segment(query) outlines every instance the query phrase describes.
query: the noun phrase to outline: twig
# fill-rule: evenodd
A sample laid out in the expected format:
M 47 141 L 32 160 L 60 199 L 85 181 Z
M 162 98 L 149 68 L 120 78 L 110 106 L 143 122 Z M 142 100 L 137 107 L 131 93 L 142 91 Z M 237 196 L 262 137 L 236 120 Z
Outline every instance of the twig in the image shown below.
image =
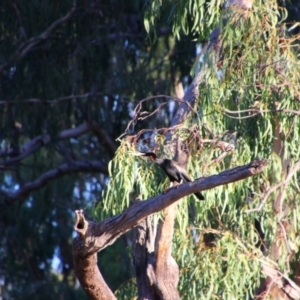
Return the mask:
M 222 141 L 215 139 L 212 140 L 208 139 L 204 139 L 200 141 L 204 144 L 206 143 L 211 144 L 221 149 L 223 152 L 216 158 L 212 160 L 211 164 L 218 164 L 221 160 L 225 158 L 229 152 L 233 152 L 235 150 L 235 146 L 233 143 L 229 143 L 224 141 Z
M 190 132 L 194 130 L 194 128 L 191 128 L 185 127 L 180 124 L 172 127 L 167 127 L 156 129 L 143 129 L 139 131 L 136 135 L 127 135 L 129 136 L 131 141 L 137 141 L 140 137 L 143 134 L 147 132 L 156 132 L 162 134 L 178 129 L 185 131 Z M 127 133 L 124 133 L 116 139 L 120 141 Z
M 280 182 L 274 186 L 270 188 L 264 196 L 259 206 L 253 209 L 246 210 L 245 212 L 247 213 L 260 211 L 270 195 L 272 193 L 277 190 L 280 186 L 285 185 L 291 180 L 291 178 L 296 172 L 300 167 L 300 160 L 298 160 L 293 167 L 289 172 L 287 177 L 286 178 L 283 182 Z
M 61 97 L 51 100 L 45 100 L 37 98 L 14 100 L 8 99 L 10 100 L 0 100 L 0 105 L 6 105 L 20 103 L 32 103 L 51 104 L 57 104 L 57 103 L 69 100 L 84 98 L 90 98 L 88 97 L 103 95 L 103 93 L 101 92 L 96 92 L 98 93 L 90 92 L 92 93 L 88 93 L 79 95 L 72 95 Z
M 130 132 L 130 128 L 135 126 L 138 121 L 147 119 L 148 118 L 152 116 L 160 110 L 162 106 L 166 105 L 170 102 L 163 102 L 159 104 L 159 105 L 154 111 L 150 112 L 145 111 L 141 111 L 142 107 L 142 104 L 147 101 L 159 98 L 165 98 L 184 104 L 186 104 L 193 113 L 197 114 L 197 113 L 187 101 L 174 97 L 163 95 L 157 95 L 155 96 L 148 97 L 146 98 L 141 100 L 136 106 L 134 110 L 134 115 L 132 119 L 128 124 L 126 128 L 124 133 L 119 137 L 118 136 L 117 140 L 122 138 L 122 137 Z M 170 127 L 173 128 L 179 124 L 177 124 Z
M 285 113 L 289 113 L 297 115 L 300 115 L 300 111 L 298 111 L 287 109 L 283 109 L 265 110 L 260 110 L 256 108 L 243 110 L 233 111 L 223 108 L 221 109 L 225 112 L 224 115 L 230 118 L 234 119 L 238 119 L 240 120 L 254 117 L 263 113 L 281 113 L 279 112 Z M 241 114 L 243 113 L 252 113 L 251 115 L 240 117 L 235 117 L 228 114 Z
M 277 213 L 281 212 L 282 210 L 282 205 L 285 194 L 285 192 L 288 186 L 289 182 L 294 174 L 300 167 L 300 159 L 299 159 L 288 173 L 284 182 L 282 183 L 283 187 L 283 188 L 280 194 L 276 200 L 274 204 L 274 208 Z M 281 218 L 280 216 L 279 221 Z

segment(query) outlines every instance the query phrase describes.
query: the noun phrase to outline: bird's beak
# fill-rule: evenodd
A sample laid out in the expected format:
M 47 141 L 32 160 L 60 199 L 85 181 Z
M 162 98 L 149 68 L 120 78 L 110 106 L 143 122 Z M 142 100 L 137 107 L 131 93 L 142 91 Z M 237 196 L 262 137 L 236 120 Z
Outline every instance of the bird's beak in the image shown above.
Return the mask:
M 145 156 L 145 153 L 141 152 L 132 152 L 131 154 L 135 156 Z
M 147 153 L 140 152 L 136 155 L 139 156 L 145 156 L 146 154 Z

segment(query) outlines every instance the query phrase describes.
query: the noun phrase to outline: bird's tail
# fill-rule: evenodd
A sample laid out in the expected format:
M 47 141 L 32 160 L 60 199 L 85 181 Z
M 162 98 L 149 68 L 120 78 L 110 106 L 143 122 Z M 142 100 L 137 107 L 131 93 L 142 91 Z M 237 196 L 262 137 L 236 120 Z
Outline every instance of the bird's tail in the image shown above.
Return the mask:
M 204 195 L 203 197 L 202 193 L 198 192 L 199 193 L 194 193 L 194 194 L 198 199 L 199 200 L 205 200 Z

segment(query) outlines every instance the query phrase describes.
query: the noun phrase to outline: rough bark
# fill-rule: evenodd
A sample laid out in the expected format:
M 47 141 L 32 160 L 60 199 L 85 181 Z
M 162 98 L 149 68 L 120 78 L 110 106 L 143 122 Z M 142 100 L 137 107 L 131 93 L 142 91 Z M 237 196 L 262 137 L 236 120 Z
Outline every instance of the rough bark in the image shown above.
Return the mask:
M 152 228 L 151 223 L 150 217 L 147 218 L 141 221 L 138 226 L 134 229 L 135 235 L 135 241 L 136 239 L 134 254 L 134 261 L 136 276 L 138 292 L 138 298 L 141 300 L 147 299 L 148 300 L 152 300 L 159 299 L 158 295 L 151 284 L 149 278 L 148 269 L 153 270 L 155 261 L 154 252 L 154 236 Z
M 172 244 L 177 207 L 177 203 L 173 203 L 173 204 L 164 209 L 162 219 L 159 225 L 157 234 L 155 240 L 154 250 L 151 242 L 154 238 L 154 235 L 150 233 L 151 226 L 145 220 L 140 223 L 139 228 L 143 228 L 144 231 L 138 230 L 140 238 L 137 241 L 135 260 L 135 263 L 138 286 L 138 291 L 139 299 L 180 299 L 177 287 L 179 279 L 179 269 L 177 264 L 171 254 L 172 250 Z M 174 144 L 175 152 L 174 159 L 182 168 L 186 169 L 189 157 L 189 150 L 181 142 L 177 137 Z M 145 243 L 148 239 L 149 243 Z
M 81 285 L 89 297 L 93 300 L 112 300 L 116 299 L 116 298 L 104 280 L 97 265 L 97 253 L 92 254 L 82 258 L 78 252 L 78 249 L 80 252 L 80 245 L 76 243 L 79 241 L 75 239 L 73 246 L 74 270 L 75 274 L 79 281 Z M 77 217 L 79 218 L 83 217 L 77 213 Z
M 300 287 L 294 282 L 285 275 L 280 272 L 274 268 L 268 265 L 262 264 L 262 272 L 268 277 L 266 282 L 266 286 L 262 287 L 262 290 L 260 290 L 259 298 L 265 299 L 268 295 L 274 295 L 276 299 L 291 299 L 300 300 Z
M 174 203 L 168 207 L 164 211 L 164 220 L 160 222 L 158 233 L 156 238 L 155 261 L 155 267 L 152 271 L 152 283 L 160 297 L 160 299 L 166 300 L 170 299 L 175 300 L 181 299 L 180 298 L 177 287 L 179 280 L 179 268 L 175 260 L 171 255 L 172 247 L 172 242 L 173 238 L 175 217 L 176 217 L 177 203 Z

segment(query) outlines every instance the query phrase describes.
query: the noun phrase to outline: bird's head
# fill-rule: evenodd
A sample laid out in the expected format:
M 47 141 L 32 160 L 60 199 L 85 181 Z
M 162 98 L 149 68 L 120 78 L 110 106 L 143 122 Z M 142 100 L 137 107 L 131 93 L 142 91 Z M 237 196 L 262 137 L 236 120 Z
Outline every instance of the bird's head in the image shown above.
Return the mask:
M 141 151 L 140 155 L 143 156 L 147 156 L 148 157 L 153 161 L 155 161 L 157 158 L 156 154 L 153 152 L 148 152 L 142 153 Z

